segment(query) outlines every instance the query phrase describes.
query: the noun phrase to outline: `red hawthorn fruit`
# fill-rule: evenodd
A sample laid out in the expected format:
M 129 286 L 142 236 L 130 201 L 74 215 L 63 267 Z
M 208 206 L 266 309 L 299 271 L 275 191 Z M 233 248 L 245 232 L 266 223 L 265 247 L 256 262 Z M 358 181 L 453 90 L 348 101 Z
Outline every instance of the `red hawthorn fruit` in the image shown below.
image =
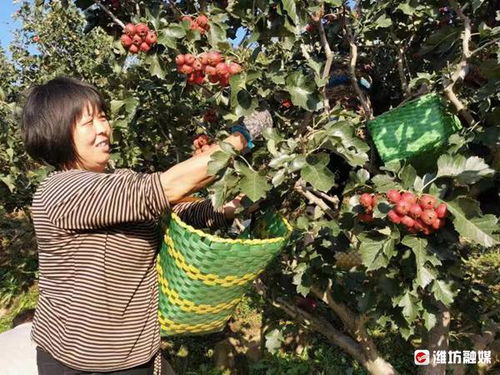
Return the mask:
M 191 54 L 186 54 L 184 55 L 185 63 L 185 64 L 190 65 L 192 65 L 195 61 L 195 57 Z
M 375 219 L 374 218 L 372 213 L 362 213 L 358 215 L 358 219 L 362 222 L 368 223 L 366 222 L 371 222 Z
M 190 73 L 192 74 L 188 74 L 187 81 L 187 82 L 191 84 L 195 83 L 195 73 Z
M 411 233 L 415 234 L 418 233 L 419 230 L 414 226 L 415 227 L 410 227 L 406 229 Z
M 38 43 L 40 41 L 40 37 L 38 36 L 34 36 L 32 40 L 34 41 L 32 42 Z
M 226 63 L 220 63 L 216 65 L 217 74 L 222 77 L 228 76 L 229 75 L 229 71 L 228 66 Z
M 133 41 L 131 37 L 125 34 L 123 34 L 120 38 L 120 39 L 122 46 L 126 48 L 130 47 L 131 44 L 132 46 Z
M 185 64 L 181 66 L 180 71 L 181 73 L 186 74 L 187 74 L 187 75 L 192 73 L 193 71 L 193 70 L 192 66 Z
M 418 231 L 423 231 L 424 227 L 426 227 L 426 224 L 422 222 L 420 218 L 416 219 L 415 219 L 413 228 L 414 228 Z
M 391 189 L 386 193 L 388 200 L 392 203 L 396 203 L 400 201 L 401 197 L 401 195 L 399 191 L 395 189 Z
M 228 63 L 228 68 L 231 75 L 239 74 L 242 70 L 241 66 L 239 64 L 235 63 L 230 63 L 229 65 Z
M 130 35 L 128 36 L 133 37 L 136 33 L 136 26 L 134 24 L 130 23 L 128 23 L 127 25 L 126 23 L 124 30 L 125 34 Z
M 415 203 L 411 205 L 409 211 L 409 215 L 415 219 L 419 218 L 421 215 L 423 211 L 421 207 L 421 206 L 416 203 Z
M 214 51 L 208 53 L 208 61 L 210 65 L 215 66 L 223 61 L 224 61 L 224 57 L 218 52 Z
M 132 40 L 134 45 L 136 45 L 137 47 L 141 47 L 140 46 L 143 42 L 142 38 L 137 34 L 132 38 Z
M 289 107 L 290 109 L 293 105 L 292 101 L 289 99 L 283 99 L 281 102 L 281 106 L 288 109 Z
M 209 75 L 208 78 L 209 82 L 213 83 L 216 84 L 214 83 L 219 83 L 219 76 L 216 74 L 212 75 Z
M 409 192 L 403 192 L 401 195 L 401 200 L 404 200 L 412 204 L 416 203 L 417 202 L 417 198 L 413 193 Z
M 433 196 L 426 194 L 425 194 L 421 196 L 419 200 L 419 204 L 421 205 L 424 210 L 427 209 L 433 209 L 436 202 L 435 196 L 434 198 Z
M 367 193 L 363 193 L 360 197 L 359 201 L 362 206 L 368 209 L 370 209 L 372 206 L 373 202 L 373 198 L 371 194 Z
M 411 203 L 407 202 L 409 201 L 401 200 L 396 204 L 395 211 L 399 214 L 403 216 L 407 214 L 411 206 Z
M 390 210 L 387 215 L 390 221 L 396 224 L 402 223 L 401 222 L 402 216 L 401 216 L 394 210 Z
M 426 226 L 422 229 L 422 233 L 425 235 L 430 235 L 433 231 L 431 227 L 427 226 Z
M 219 82 L 220 86 L 225 87 L 227 87 L 229 84 L 229 77 L 228 75 L 226 76 L 220 76 L 219 78 Z
M 408 216 L 404 216 L 401 220 L 401 224 L 402 224 L 409 228 L 413 227 L 415 222 L 412 218 Z
M 194 81 L 195 84 L 200 85 L 204 83 L 205 76 L 202 72 L 198 71 L 193 74 L 195 74 Z
M 138 23 L 140 24 L 136 24 L 136 33 L 142 37 L 143 38 L 145 38 L 147 35 L 149 31 L 149 27 L 146 24 L 142 23 Z
M 307 24 L 306 28 L 305 28 L 307 32 L 311 33 L 314 29 L 314 25 L 310 24 Z
M 420 217 L 423 222 L 427 225 L 432 225 L 433 221 L 436 220 L 437 216 L 435 211 L 433 210 L 435 209 L 427 209 L 423 211 Z
M 175 61 L 177 65 L 181 65 L 185 64 L 185 59 L 184 55 L 181 54 L 176 56 Z
M 431 225 L 434 230 L 438 230 L 439 229 L 443 226 L 444 222 L 445 221 L 438 218 L 436 218 L 432 223 Z
M 438 205 L 438 206 L 435 210 L 438 218 L 445 218 L 447 215 L 447 205 L 444 203 L 442 203 Z
M 148 52 L 150 49 L 151 48 L 149 44 L 145 42 L 143 42 L 140 46 L 140 50 L 144 52 Z
M 157 43 L 157 34 L 153 31 L 149 31 L 145 39 L 145 42 L 149 44 L 149 45 L 153 45 Z
M 217 69 L 215 67 L 208 65 L 210 66 L 205 66 L 205 73 L 210 76 L 216 76 L 217 74 Z
M 137 54 L 139 51 L 139 47 L 137 45 L 134 44 L 130 45 L 130 46 L 128 51 L 133 54 Z
M 200 60 L 203 65 L 207 65 L 209 64 L 208 55 L 206 52 L 201 53 L 198 57 L 199 61 Z
M 202 14 L 196 18 L 196 22 L 199 26 L 203 28 L 208 25 L 208 17 Z
M 192 66 L 194 70 L 199 71 L 203 70 L 203 64 L 197 59 L 193 62 Z

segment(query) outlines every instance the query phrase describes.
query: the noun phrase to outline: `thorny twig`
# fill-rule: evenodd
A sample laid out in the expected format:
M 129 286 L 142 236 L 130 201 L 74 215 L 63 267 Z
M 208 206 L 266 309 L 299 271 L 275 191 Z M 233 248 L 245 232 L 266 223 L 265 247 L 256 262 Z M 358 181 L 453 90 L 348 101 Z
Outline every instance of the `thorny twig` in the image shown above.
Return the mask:
M 97 4 L 113 21 L 115 23 L 121 27 L 123 29 L 125 29 L 125 24 L 120 20 L 106 7 L 102 4 L 100 0 L 94 0 L 95 4 Z

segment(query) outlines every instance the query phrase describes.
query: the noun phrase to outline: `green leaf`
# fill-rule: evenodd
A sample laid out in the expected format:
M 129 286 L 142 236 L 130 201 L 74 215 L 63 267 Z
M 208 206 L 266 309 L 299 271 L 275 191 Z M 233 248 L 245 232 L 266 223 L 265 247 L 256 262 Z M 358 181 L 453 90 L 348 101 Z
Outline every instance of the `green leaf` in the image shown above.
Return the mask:
M 409 164 L 404 166 L 401 170 L 399 174 L 399 178 L 400 178 L 402 182 L 402 186 L 404 189 L 408 189 L 413 188 L 414 184 L 417 174 L 415 168 L 411 165 Z
M 424 321 L 424 325 L 428 331 L 429 331 L 434 327 L 437 322 L 437 319 L 436 315 L 428 311 L 424 311 L 423 316 Z
M 385 254 L 386 249 L 384 249 L 384 246 L 387 241 L 387 237 L 381 236 L 376 237 L 370 236 L 366 234 L 362 234 L 358 236 L 360 243 L 359 250 L 363 263 L 367 268 L 368 271 L 375 270 L 388 266 L 389 260 Z
M 275 187 L 279 186 L 285 179 L 286 175 L 286 169 L 281 169 L 276 173 L 272 179 L 271 184 Z
M 267 191 L 271 190 L 271 185 L 267 181 L 265 175 L 262 175 L 255 171 L 254 171 L 240 161 L 235 161 L 235 169 L 243 176 L 240 183 L 241 192 L 247 195 L 254 202 L 261 198 L 265 198 Z
M 475 183 L 484 177 L 491 176 L 494 174 L 494 170 L 490 168 L 481 158 L 475 156 L 467 158 L 461 155 L 455 155 L 453 156 L 446 154 L 440 156 L 437 163 L 438 169 L 437 177 L 455 177 L 460 184 L 471 184 Z
M 435 279 L 435 275 L 433 271 L 426 266 L 427 256 L 427 247 L 428 243 L 426 239 L 420 238 L 413 236 L 405 236 L 402 241 L 402 244 L 409 247 L 415 255 L 416 261 L 416 272 L 417 270 L 416 281 L 417 285 L 424 288 L 429 284 Z
M 388 175 L 378 174 L 380 175 L 373 176 L 372 181 L 375 185 L 377 191 L 382 193 L 386 193 L 388 190 L 392 189 L 396 189 L 400 187 L 400 185 L 394 181 L 394 179 Z
M 478 202 L 468 197 L 457 197 L 454 201 L 446 202 L 448 206 L 448 209 L 453 216 L 453 222 L 456 230 L 466 240 L 477 243 L 483 246 L 488 247 L 495 245 L 499 243 L 498 236 L 493 233 L 498 231 L 498 219 L 492 214 L 481 216 L 481 213 Z
M 158 56 L 156 54 L 148 56 L 147 61 L 149 64 L 149 71 L 152 75 L 157 77 L 161 79 L 164 79 L 166 74 L 161 64 L 160 63 Z
M 301 176 L 304 180 L 308 182 L 316 189 L 326 192 L 331 189 L 335 183 L 335 175 L 329 170 L 327 166 L 329 158 L 328 154 L 319 154 L 317 155 L 309 156 L 306 160 L 306 164 L 301 170 Z M 327 160 L 324 160 L 326 156 Z
M 369 151 L 369 146 L 354 135 L 354 128 L 352 124 L 346 121 L 332 121 L 325 126 L 326 132 L 331 139 L 331 143 L 327 143 L 325 146 L 331 149 L 346 160 L 351 166 L 363 166 L 368 160 L 367 152 Z
M 407 3 L 400 3 L 396 9 L 398 9 L 402 11 L 405 14 L 410 16 L 414 14 L 415 12 L 415 8 L 414 8 L 406 2 Z
M 384 13 L 374 22 L 377 28 L 386 28 L 392 25 L 392 20 L 385 15 L 385 13 Z
M 291 96 L 291 99 L 294 105 L 298 106 L 306 110 L 313 111 L 317 110 L 321 108 L 321 101 L 315 85 L 314 80 L 304 75 L 299 71 L 295 71 L 286 77 L 286 88 Z
M 450 306 L 453 302 L 454 298 L 454 294 L 451 289 L 451 284 L 441 280 L 435 280 L 432 285 L 431 291 L 433 292 L 435 298 L 440 301 L 447 306 Z
M 286 11 L 288 16 L 292 21 L 296 27 L 299 23 L 298 14 L 297 16 L 296 1 L 294 0 L 282 0 L 284 10 Z
M 208 164 L 208 174 L 212 176 L 216 175 L 217 173 L 228 165 L 230 158 L 231 160 L 231 155 L 222 151 L 216 151 L 211 155 L 211 159 L 209 163 Z
M 177 49 L 177 40 L 186 36 L 186 31 L 182 25 L 173 23 L 166 28 L 160 30 L 158 34 L 158 43 L 164 45 L 169 48 L 173 49 Z
M 409 291 L 405 291 L 407 292 L 399 299 L 397 306 L 403 307 L 402 313 L 408 323 L 412 324 L 418 315 L 418 306 L 415 297 L 411 295 Z

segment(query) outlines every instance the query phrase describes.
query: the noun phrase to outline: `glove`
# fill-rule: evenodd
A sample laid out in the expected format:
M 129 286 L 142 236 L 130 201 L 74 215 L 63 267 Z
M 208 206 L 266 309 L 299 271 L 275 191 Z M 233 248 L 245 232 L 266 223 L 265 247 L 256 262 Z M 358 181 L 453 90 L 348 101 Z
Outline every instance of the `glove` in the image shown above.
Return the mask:
M 231 132 L 239 132 L 246 138 L 249 149 L 253 148 L 253 140 L 261 136 L 263 131 L 268 128 L 272 128 L 273 122 L 270 112 L 266 110 L 261 111 L 255 111 L 249 115 L 243 118 L 243 123 L 232 127 Z

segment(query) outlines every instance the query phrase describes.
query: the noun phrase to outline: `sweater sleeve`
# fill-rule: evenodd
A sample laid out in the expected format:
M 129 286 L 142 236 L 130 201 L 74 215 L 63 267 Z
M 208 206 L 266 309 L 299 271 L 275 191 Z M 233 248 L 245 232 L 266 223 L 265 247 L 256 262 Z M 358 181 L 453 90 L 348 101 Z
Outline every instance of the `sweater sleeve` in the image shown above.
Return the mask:
M 160 173 L 145 174 L 134 172 L 130 170 L 119 170 L 122 172 L 108 173 L 97 173 L 89 171 L 75 170 L 69 170 L 49 177 L 42 195 L 42 200 L 49 218 L 57 227 L 67 230 L 86 230 L 107 227 L 122 223 L 140 222 L 158 219 L 167 208 L 169 204 L 161 186 Z
M 205 199 L 203 200 L 191 201 L 178 203 L 172 207 L 172 211 L 176 213 L 184 222 L 196 228 L 208 228 L 215 229 L 228 227 L 229 223 L 224 216 L 223 208 L 216 210 L 209 199 Z

